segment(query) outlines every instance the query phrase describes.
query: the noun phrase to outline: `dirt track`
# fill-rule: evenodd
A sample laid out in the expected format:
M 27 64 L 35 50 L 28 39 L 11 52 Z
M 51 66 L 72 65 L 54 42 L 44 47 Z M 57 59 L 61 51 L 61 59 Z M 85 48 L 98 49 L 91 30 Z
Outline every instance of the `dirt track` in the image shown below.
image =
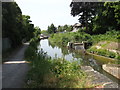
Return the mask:
M 2 88 L 24 88 L 25 80 L 26 75 L 29 69 L 28 62 L 27 64 L 24 60 L 24 52 L 25 50 L 28 46 L 27 42 L 26 44 L 25 44 L 19 48 L 19 49 L 15 51 L 10 55 L 9 56 L 7 59 L 7 62 L 4 62 L 2 66 Z

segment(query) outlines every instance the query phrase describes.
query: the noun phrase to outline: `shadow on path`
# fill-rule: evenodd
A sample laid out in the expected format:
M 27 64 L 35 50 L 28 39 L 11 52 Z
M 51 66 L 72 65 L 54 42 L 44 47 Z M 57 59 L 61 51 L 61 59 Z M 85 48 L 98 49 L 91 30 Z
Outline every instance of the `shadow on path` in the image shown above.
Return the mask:
M 16 51 L 11 54 L 13 55 L 9 55 L 8 59 L 7 57 L 7 62 L 4 62 L 2 65 L 2 88 L 24 88 L 25 80 L 26 75 L 29 69 L 28 63 L 24 60 L 24 53 L 29 44 L 27 43 L 26 43 Z

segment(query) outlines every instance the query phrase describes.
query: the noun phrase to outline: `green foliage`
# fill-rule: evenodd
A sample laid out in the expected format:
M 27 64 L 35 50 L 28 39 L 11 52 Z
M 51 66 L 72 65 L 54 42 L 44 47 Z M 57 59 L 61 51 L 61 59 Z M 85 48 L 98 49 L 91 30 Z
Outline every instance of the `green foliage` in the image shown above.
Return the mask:
M 29 72 L 28 71 L 28 76 L 27 80 L 28 80 L 25 87 L 30 88 L 83 88 L 91 86 L 87 84 L 86 73 L 81 70 L 80 69 L 80 65 L 75 61 L 71 62 L 66 60 L 63 58 L 59 58 L 51 59 L 51 58 L 47 56 L 47 54 L 43 52 L 43 50 L 38 51 L 36 41 L 33 39 L 30 44 L 30 45 L 27 49 L 25 53 L 25 56 L 26 58 L 30 63 L 31 68 Z
M 33 34 L 34 30 L 35 32 L 34 25 L 30 23 L 33 21 L 30 20 L 30 16 L 26 15 L 22 15 L 23 23 L 23 27 L 24 31 L 22 35 L 24 35 L 24 40 L 25 38 L 27 42 L 28 41 L 32 38 L 34 37 L 34 32 Z
M 64 30 L 63 26 L 61 26 L 59 25 L 57 29 L 58 32 L 63 32 Z
M 67 43 L 70 42 L 78 42 L 87 41 L 89 43 L 88 46 L 89 47 L 91 46 L 89 45 L 94 45 L 101 41 L 107 41 L 107 44 L 111 41 L 118 42 L 118 36 L 120 32 L 118 31 L 114 31 L 116 30 L 109 31 L 104 34 L 94 35 L 87 34 L 84 32 L 80 30 L 81 31 L 75 32 L 59 33 L 55 34 L 50 36 L 49 41 L 53 44 L 59 46 L 67 46 Z M 92 52 L 97 54 L 100 55 L 112 58 L 116 58 L 117 59 L 119 58 L 118 54 L 116 54 L 107 50 L 103 49 L 101 49 L 91 48 L 87 50 L 90 52 Z M 106 45 L 106 44 L 104 44 L 100 46 L 104 48 Z
M 120 63 L 120 55 L 118 55 L 120 54 L 116 55 L 116 59 L 118 59 Z
M 55 28 L 54 24 L 50 24 L 52 25 L 47 27 L 49 28 L 47 30 L 49 34 L 54 33 L 56 33 L 56 26 Z
M 73 29 L 72 25 L 67 25 L 67 24 L 63 26 L 58 25 L 60 26 L 57 27 L 57 32 L 69 32 L 73 30 Z
M 67 30 L 68 26 L 69 25 L 64 25 L 63 27 L 64 31 Z
M 30 42 L 30 46 L 26 49 L 25 54 L 24 52 L 25 58 L 26 60 L 30 60 L 34 59 L 35 56 L 36 58 L 37 53 L 36 55 L 37 51 L 37 46 L 39 45 L 38 40 L 40 38 L 37 37 L 35 37 L 31 39 Z
M 15 47 L 16 45 L 20 45 L 21 43 L 21 41 L 23 37 L 24 36 L 20 34 L 23 32 L 22 23 L 22 13 L 20 9 L 16 3 L 14 2 L 7 3 L 3 2 L 2 5 L 2 31 L 3 29 L 2 33 L 2 37 L 5 38 L 6 37 L 10 39 L 11 41 L 12 46 Z
M 71 8 L 71 13 L 73 16 L 77 16 L 78 14 L 79 18 L 79 21 L 82 25 L 86 27 L 86 31 L 88 31 L 88 28 L 89 22 L 93 21 L 92 20 L 92 16 L 95 16 L 96 14 L 96 10 L 97 8 L 96 7 L 100 6 L 98 5 L 102 3 L 88 2 L 71 2 L 70 6 Z
M 12 2 L 6 3 L 8 2 L 3 2 L 2 5 L 2 37 L 5 38 L 9 38 L 11 42 L 12 46 L 11 44 L 12 47 L 16 47 L 21 44 L 22 44 L 22 40 L 24 39 L 25 40 L 30 40 L 34 35 L 33 36 L 34 29 L 34 25 L 29 23 L 31 22 L 30 17 L 31 16 L 28 16 L 22 15 L 21 9 L 19 7 L 16 3 L 17 2 Z
M 49 38 L 50 42 L 56 43 L 59 47 L 59 45 L 66 46 L 68 42 L 79 42 L 86 41 L 90 42 L 91 38 L 92 37 L 88 34 L 84 33 L 80 33 L 74 32 L 75 33 L 71 32 L 67 32 L 65 33 L 61 33 L 53 34 L 55 35 Z
M 116 2 L 105 2 L 103 7 L 99 8 L 102 10 L 100 11 L 98 11 L 98 15 L 94 18 L 94 20 L 93 24 L 94 22 L 93 27 L 93 33 L 97 34 L 102 33 L 100 34 L 107 32 L 105 31 L 110 31 L 114 29 L 117 30 L 120 28 L 120 22 L 119 24 L 120 19 L 120 15 L 117 13 L 120 13 L 120 8 L 118 8 L 120 5 L 120 1 Z M 105 21 L 102 21 L 103 20 Z
M 74 16 L 79 16 L 79 21 L 85 28 L 86 26 L 86 31 L 84 31 L 90 34 L 103 34 L 107 32 L 105 31 L 110 31 L 114 29 L 117 31 L 118 29 L 119 31 L 120 25 L 120 1 L 115 1 L 117 2 L 101 2 L 103 3 L 99 2 L 101 3 L 95 2 L 71 2 L 71 6 L 70 4 L 71 10 L 71 14 Z
M 58 34 L 51 35 L 50 39 L 49 37 L 50 42 L 52 42 L 59 46 L 59 45 L 66 46 L 68 42 L 77 42 L 88 41 L 88 43 L 96 44 L 97 43 L 100 41 L 113 41 L 118 42 L 118 37 L 120 36 L 118 36 L 120 32 L 119 31 L 111 30 L 113 31 L 109 31 L 104 34 L 95 35 L 91 35 L 83 32 L 82 31 L 74 32 L 60 33 L 56 33 Z
M 67 87 L 72 88 L 78 87 L 81 88 L 86 87 L 88 86 L 84 86 L 86 82 L 86 79 L 85 78 L 87 77 L 85 73 L 84 72 L 80 70 L 80 67 L 78 63 L 74 61 L 75 62 L 70 63 L 72 62 L 67 61 L 63 58 L 64 59 L 59 58 L 56 60 L 55 58 L 53 61 L 53 66 L 51 68 L 52 72 L 56 75 L 57 78 L 59 78 L 59 80 L 57 84 L 57 87 L 62 88 L 69 88 Z M 81 80 L 83 79 L 85 80 L 80 82 L 79 80 Z
M 47 35 L 48 36 L 49 35 L 47 30 L 43 30 L 42 29 L 41 34 Z
M 82 28 L 79 28 L 78 32 L 80 33 L 85 32 L 86 28 L 84 26 L 83 30 Z
M 72 26 L 68 26 L 66 29 L 67 32 L 69 32 L 73 30 L 73 27 Z
M 41 32 L 41 30 L 38 26 L 33 29 L 35 29 L 34 32 L 34 37 L 40 36 Z
M 102 56 L 106 56 L 106 57 L 119 59 L 119 54 L 117 54 L 108 50 L 104 49 L 98 49 L 94 47 L 90 47 L 92 48 L 88 49 L 89 52 L 97 54 Z

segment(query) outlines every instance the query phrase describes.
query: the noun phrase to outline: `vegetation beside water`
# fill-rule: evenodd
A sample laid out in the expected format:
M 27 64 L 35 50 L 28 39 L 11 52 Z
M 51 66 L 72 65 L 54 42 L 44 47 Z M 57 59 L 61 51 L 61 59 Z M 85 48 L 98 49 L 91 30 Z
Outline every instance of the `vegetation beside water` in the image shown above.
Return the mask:
M 90 84 L 90 80 L 87 80 L 87 76 L 85 72 L 84 72 L 80 69 L 80 65 L 75 61 L 71 62 L 66 60 L 63 58 L 58 58 L 52 59 L 45 53 L 42 50 L 38 51 L 37 46 L 38 44 L 35 42 L 38 40 L 32 39 L 30 45 L 27 49 L 25 53 L 25 56 L 26 58 L 30 63 L 31 68 L 29 72 L 28 71 L 27 84 L 26 83 L 25 87 L 30 88 L 87 88 L 92 87 L 94 86 Z
M 87 50 L 88 51 L 92 53 L 97 54 L 103 56 L 105 56 L 111 58 L 119 59 L 120 61 L 120 55 L 118 54 L 105 49 L 98 49 L 94 47 Z
M 67 46 L 67 43 L 70 42 L 79 42 L 86 41 L 91 42 L 91 38 L 92 39 L 90 35 L 86 33 L 82 32 L 84 33 L 72 32 L 66 32 L 68 33 L 63 33 L 51 34 L 50 39 L 49 37 L 50 42 L 56 43 L 56 45 Z
M 91 35 L 87 33 L 83 32 L 82 33 L 80 28 L 78 31 L 79 32 L 73 32 L 59 33 L 51 34 L 51 35 L 49 39 L 50 41 L 57 44 L 61 44 L 62 46 L 66 46 L 68 42 L 78 42 L 87 41 L 92 43 L 92 45 L 93 45 L 101 41 L 109 41 L 120 42 L 119 40 L 120 36 L 119 37 L 120 32 L 118 31 L 113 31 L 115 30 L 111 31 L 108 31 L 104 34 L 95 35 Z
M 55 44 L 59 46 L 67 46 L 67 43 L 70 42 L 78 42 L 87 41 L 89 43 L 89 47 L 88 51 L 91 52 L 93 52 L 99 55 L 100 55 L 112 58 L 120 59 L 120 55 L 117 53 L 112 52 L 107 50 L 108 49 L 103 48 L 105 47 L 105 44 L 102 44 L 102 49 L 98 49 L 95 47 L 90 47 L 95 45 L 97 44 L 101 41 L 108 41 L 110 44 L 110 42 L 114 42 L 119 43 L 119 34 L 120 32 L 118 31 L 113 31 L 115 30 L 111 31 L 108 31 L 104 34 L 95 35 L 91 35 L 84 32 L 81 32 L 81 28 L 78 32 L 71 32 L 63 33 L 51 34 L 50 38 L 49 39 L 50 42 Z M 118 49 L 117 46 L 116 49 Z
M 120 59 L 120 54 L 119 54 L 115 52 L 108 51 L 106 47 L 110 45 L 108 44 L 101 44 L 103 45 L 99 46 L 103 48 L 99 49 L 91 47 L 96 45 L 100 42 L 104 42 L 106 41 L 111 43 L 111 48 L 112 50 L 120 50 L 118 49 L 119 47 L 114 46 L 113 42 L 118 43 L 120 43 L 120 30 L 119 32 L 120 26 L 120 13 L 119 15 L 120 7 L 120 1 L 115 1 L 117 2 L 101 2 L 103 3 L 88 2 L 82 3 L 84 2 L 71 2 L 70 6 L 71 8 L 71 14 L 73 17 L 78 16 L 79 19 L 78 19 L 81 25 L 79 28 L 78 32 L 70 32 L 70 29 L 66 34 L 64 29 L 64 33 L 60 34 L 62 33 L 56 34 L 52 34 L 49 40 L 52 43 L 56 43 L 54 44 L 59 45 L 66 46 L 68 42 L 79 42 L 86 41 L 90 44 L 88 46 L 90 52 L 95 52 L 100 55 L 105 56 L 112 58 Z M 55 31 L 59 31 L 59 27 L 58 29 Z M 112 47 L 116 47 L 114 48 L 112 48 Z M 105 21 L 102 21 L 103 20 Z
M 38 43 L 41 32 L 41 29 L 38 27 L 34 27 L 34 24 L 31 23 L 30 16 L 26 15 L 22 15 L 22 12 L 17 3 L 13 2 L 7 3 L 3 2 L 2 5 L 2 30 L 3 28 L 2 34 L 2 38 L 8 38 L 10 41 L 11 48 L 15 48 L 20 45 L 24 42 L 29 41 L 31 38 L 30 45 L 25 52 L 25 58 L 31 63 L 29 63 L 31 67 L 30 72 L 29 70 L 28 75 L 26 83 L 27 83 L 25 87 L 30 88 L 87 88 L 92 87 L 94 86 L 90 84 L 90 82 L 87 78 L 87 74 L 79 68 L 82 66 L 78 64 L 77 61 L 70 62 L 65 60 L 64 58 L 59 58 L 51 59 L 45 52 L 41 50 L 39 51 L 37 47 L 40 44 Z M 55 27 L 52 23 L 48 28 L 47 33 L 46 31 L 42 31 L 43 34 L 47 35 L 51 34 L 50 38 L 49 39 L 51 43 L 55 43 L 52 45 L 65 46 L 66 46 L 68 42 L 79 42 L 86 41 L 89 43 L 89 47 L 88 52 L 93 52 L 100 55 L 112 58 L 120 59 L 120 54 L 116 53 L 106 50 L 105 46 L 109 45 L 107 44 L 102 44 L 100 49 L 93 47 L 101 41 L 114 42 L 119 42 L 120 36 L 120 31 L 119 33 L 120 25 L 120 1 L 116 2 L 112 2 L 98 3 L 92 2 L 94 3 L 88 2 L 71 2 L 71 14 L 74 16 L 80 16 L 79 21 L 82 25 L 78 32 L 70 32 L 74 29 L 72 25 L 67 25 Z M 64 52 L 64 54 L 65 54 L 69 52 Z M 4 57 L 6 54 L 3 53 Z

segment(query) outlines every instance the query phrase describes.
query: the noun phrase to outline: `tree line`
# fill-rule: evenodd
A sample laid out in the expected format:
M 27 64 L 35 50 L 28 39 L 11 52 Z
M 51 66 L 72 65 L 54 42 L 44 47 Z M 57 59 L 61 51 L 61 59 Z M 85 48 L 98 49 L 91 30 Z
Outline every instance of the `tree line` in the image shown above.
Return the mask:
M 63 25 L 58 25 L 58 27 L 56 27 L 53 23 L 49 26 L 48 27 L 47 32 L 50 34 L 58 32 L 69 32 L 73 30 L 73 29 L 72 25 L 68 25 L 66 24 L 62 26 Z
M 23 40 L 26 41 L 28 41 L 33 37 L 38 34 L 40 34 L 40 30 L 41 31 L 39 27 L 34 27 L 34 24 L 30 23 L 33 21 L 30 20 L 30 16 L 28 15 L 22 15 L 22 12 L 20 8 L 16 2 L 3 2 L 2 5 L 2 38 L 9 38 L 11 42 L 11 46 L 13 47 L 17 47 L 17 46 L 21 45 Z
M 79 16 L 79 19 L 78 19 L 81 24 L 85 27 L 85 32 L 86 32 L 90 34 L 102 34 L 106 32 L 107 31 L 115 30 L 119 30 L 120 28 L 120 1 L 112 2 L 76 2 L 72 1 L 70 5 L 71 9 L 71 15 L 75 17 L 75 16 Z
M 72 1 L 70 5 L 71 9 L 71 14 L 73 17 L 78 16 L 80 17 L 78 19 L 81 24 L 84 28 L 80 28 L 80 30 L 92 35 L 93 34 L 103 34 L 107 32 L 107 31 L 111 31 L 114 30 L 119 31 L 120 27 L 120 1 L 112 2 L 76 2 Z M 59 25 L 58 27 L 55 27 L 54 24 L 50 24 L 52 25 L 48 26 L 48 30 L 47 28 L 48 33 L 64 32 L 65 31 L 69 32 L 73 30 L 73 29 L 72 25 L 62 25 L 64 26 Z

